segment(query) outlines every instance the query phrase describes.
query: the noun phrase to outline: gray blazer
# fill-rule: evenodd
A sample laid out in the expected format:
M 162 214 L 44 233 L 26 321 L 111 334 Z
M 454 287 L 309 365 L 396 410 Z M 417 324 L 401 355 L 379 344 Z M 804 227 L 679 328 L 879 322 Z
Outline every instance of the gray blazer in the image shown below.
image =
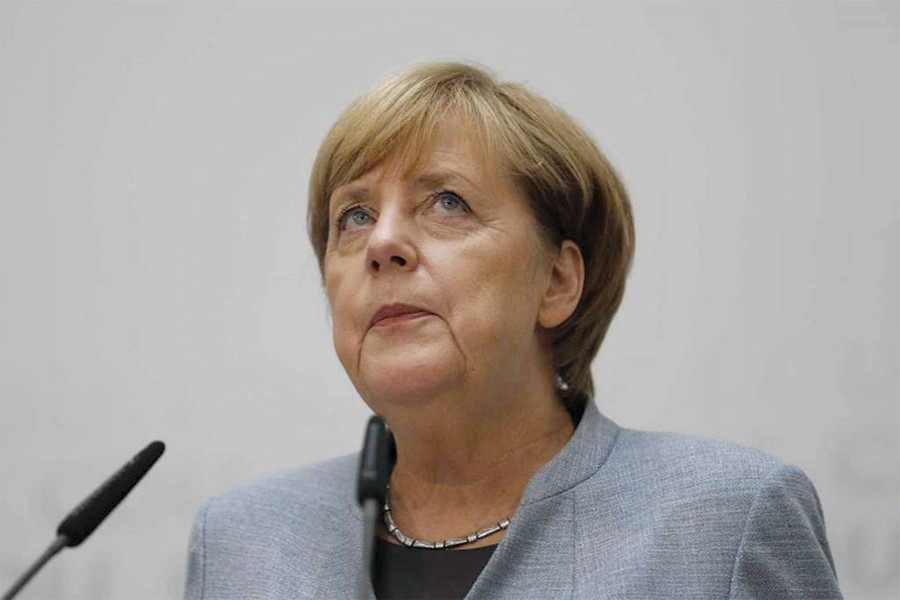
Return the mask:
M 802 471 L 761 452 L 728 443 L 669 433 L 651 433 L 621 428 L 601 414 L 590 401 L 571 441 L 531 479 L 507 532 L 466 598 L 476 599 L 749 598 L 841 598 L 820 505 L 814 486 Z M 353 499 L 358 456 L 349 456 L 278 474 L 239 487 L 209 501 L 200 509 L 191 536 L 185 599 L 322 599 L 355 597 L 362 572 L 362 520 Z

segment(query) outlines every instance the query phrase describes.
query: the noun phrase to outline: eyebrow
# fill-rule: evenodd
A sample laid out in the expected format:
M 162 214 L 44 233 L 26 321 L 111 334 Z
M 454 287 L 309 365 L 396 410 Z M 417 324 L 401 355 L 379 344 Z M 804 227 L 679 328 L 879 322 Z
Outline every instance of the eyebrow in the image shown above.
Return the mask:
M 478 188 L 470 179 L 457 171 L 446 169 L 436 169 L 416 175 L 410 182 L 413 187 L 417 189 L 432 190 L 440 188 L 450 184 L 463 184 L 474 188 Z M 372 189 L 366 184 L 362 184 L 357 181 L 353 181 L 339 187 L 333 194 L 329 206 L 329 212 L 349 204 L 364 202 L 372 196 Z
M 349 204 L 362 202 L 371 196 L 371 189 L 367 186 L 353 182 L 340 186 L 333 192 L 328 204 L 329 213 L 333 212 L 335 208 L 344 206 Z
M 473 182 L 460 173 L 450 170 L 436 170 L 436 171 L 421 173 L 412 180 L 415 187 L 426 188 L 436 188 L 441 187 L 449 183 L 462 183 L 470 186 L 475 187 Z

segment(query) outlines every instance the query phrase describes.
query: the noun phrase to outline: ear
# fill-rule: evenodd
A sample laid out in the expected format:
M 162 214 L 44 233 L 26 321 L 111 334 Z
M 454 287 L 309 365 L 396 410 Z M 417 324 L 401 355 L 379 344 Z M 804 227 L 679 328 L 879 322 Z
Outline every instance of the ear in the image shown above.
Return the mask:
M 548 329 L 563 323 L 575 310 L 582 294 L 584 279 L 584 264 L 582 255 L 578 246 L 572 240 L 564 240 L 557 254 L 552 260 L 549 284 L 538 312 L 538 323 L 543 327 Z

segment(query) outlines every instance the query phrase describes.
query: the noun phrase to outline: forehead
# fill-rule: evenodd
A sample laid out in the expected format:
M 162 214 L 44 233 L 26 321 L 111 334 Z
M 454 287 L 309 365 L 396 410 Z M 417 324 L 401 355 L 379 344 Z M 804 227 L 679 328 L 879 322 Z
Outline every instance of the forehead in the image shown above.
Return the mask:
M 386 179 L 395 179 L 411 184 L 419 184 L 426 187 L 456 182 L 484 188 L 503 185 L 506 180 L 502 164 L 489 149 L 484 137 L 477 129 L 456 118 L 439 123 L 426 138 L 416 141 L 408 141 L 354 178 L 335 188 L 332 199 L 336 196 L 359 195 Z

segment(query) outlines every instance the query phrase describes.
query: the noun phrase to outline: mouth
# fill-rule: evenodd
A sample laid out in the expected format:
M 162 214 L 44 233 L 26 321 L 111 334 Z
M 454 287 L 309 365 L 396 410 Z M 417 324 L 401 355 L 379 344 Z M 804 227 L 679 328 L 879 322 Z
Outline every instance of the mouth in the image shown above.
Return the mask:
M 394 324 L 398 324 L 424 317 L 434 315 L 431 312 L 419 307 L 403 304 L 391 304 L 382 306 L 373 316 L 370 322 L 370 328 L 375 327 L 384 327 Z

